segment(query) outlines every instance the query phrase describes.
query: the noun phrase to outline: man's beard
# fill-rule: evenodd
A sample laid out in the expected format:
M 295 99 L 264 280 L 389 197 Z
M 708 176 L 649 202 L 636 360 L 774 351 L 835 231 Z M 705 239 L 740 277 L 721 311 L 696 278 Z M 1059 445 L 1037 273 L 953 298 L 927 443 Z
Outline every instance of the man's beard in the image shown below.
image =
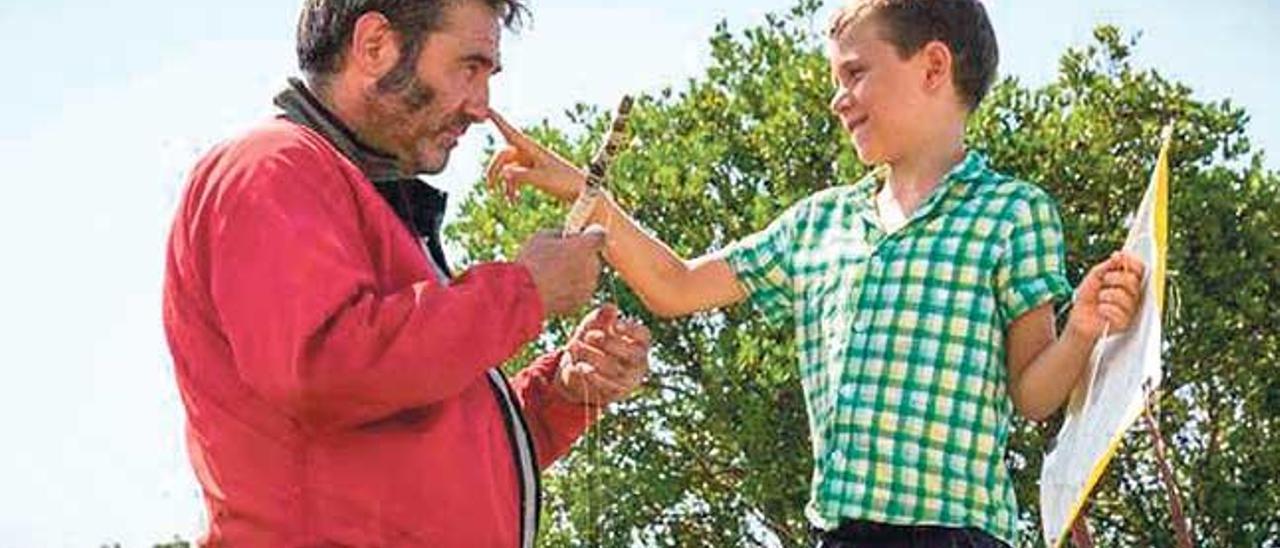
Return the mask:
M 414 71 L 414 63 L 410 62 L 413 56 L 405 54 L 397 63 L 390 72 L 379 79 L 376 84 L 375 93 L 382 96 L 398 96 L 401 106 L 406 110 L 405 114 L 413 114 L 427 107 L 433 102 L 436 95 L 436 90 L 425 83 Z
M 430 127 L 424 128 L 420 116 L 435 104 L 437 91 L 412 72 L 412 64 L 397 67 L 378 81 L 374 88 L 365 92 L 365 99 L 368 115 L 367 133 L 381 137 L 371 144 L 385 148 L 399 159 L 403 169 L 412 174 L 436 174 L 442 171 L 447 164 L 450 150 L 446 149 L 439 150 L 443 156 L 433 165 L 423 165 L 421 146 L 427 141 L 435 138 L 449 129 L 468 126 L 473 121 L 463 113 L 450 116 Z

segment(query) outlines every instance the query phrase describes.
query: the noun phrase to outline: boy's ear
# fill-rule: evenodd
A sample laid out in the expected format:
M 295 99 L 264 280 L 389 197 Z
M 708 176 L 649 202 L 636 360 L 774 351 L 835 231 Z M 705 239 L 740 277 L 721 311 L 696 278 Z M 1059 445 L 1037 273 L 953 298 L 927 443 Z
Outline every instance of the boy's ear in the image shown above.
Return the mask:
M 943 89 L 952 82 L 952 66 L 953 59 L 951 50 L 941 41 L 934 40 L 924 45 L 918 55 L 923 66 L 925 77 L 924 85 L 926 90 L 930 92 L 937 92 Z

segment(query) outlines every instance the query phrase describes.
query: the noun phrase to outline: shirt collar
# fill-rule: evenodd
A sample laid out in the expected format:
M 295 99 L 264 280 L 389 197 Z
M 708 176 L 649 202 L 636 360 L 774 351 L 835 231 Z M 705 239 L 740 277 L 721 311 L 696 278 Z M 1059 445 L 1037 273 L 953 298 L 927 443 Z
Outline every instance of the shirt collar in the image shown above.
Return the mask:
M 986 178 L 989 170 L 985 156 L 977 151 L 968 150 L 961 161 L 948 172 L 930 195 L 912 215 L 907 225 L 912 224 L 939 209 L 939 204 L 958 191 L 965 194 Z M 873 226 L 877 224 L 875 218 L 876 212 L 875 195 L 888 174 L 888 167 L 882 164 L 874 169 L 854 185 L 853 194 L 856 207 L 861 211 L 866 222 Z
M 946 177 L 946 180 L 952 184 L 959 182 L 973 182 L 982 180 L 988 171 L 987 161 L 985 155 L 973 150 L 968 150 L 960 163 L 953 167 Z

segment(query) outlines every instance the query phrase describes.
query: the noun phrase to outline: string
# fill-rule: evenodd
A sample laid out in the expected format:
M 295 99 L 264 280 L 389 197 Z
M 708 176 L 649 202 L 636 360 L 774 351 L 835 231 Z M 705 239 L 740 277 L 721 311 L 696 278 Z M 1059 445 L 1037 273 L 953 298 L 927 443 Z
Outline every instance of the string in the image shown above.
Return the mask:
M 596 474 L 600 463 L 599 447 L 602 441 L 603 431 L 595 432 L 595 430 L 604 428 L 606 409 L 602 406 L 603 400 L 597 401 L 589 387 L 584 385 L 584 424 L 591 424 L 592 412 L 598 413 L 595 427 L 588 427 L 584 434 L 584 439 L 586 447 L 588 468 L 584 493 L 587 505 L 589 546 L 599 546 L 600 528 L 598 511 L 595 504 L 598 497 L 596 492 L 599 488 Z M 612 303 L 617 307 L 617 272 L 604 265 L 601 275 L 604 279 L 599 297 L 600 304 Z M 615 319 L 615 324 L 622 319 L 619 311 L 619 317 Z M 611 225 L 611 216 L 606 222 L 606 226 Z
M 572 207 L 566 222 L 565 233 L 575 233 L 579 231 L 594 209 L 607 199 L 601 196 L 608 168 L 619 150 L 624 144 L 623 138 L 629 113 L 633 100 L 629 95 L 623 97 L 610 128 L 589 167 L 587 186 Z M 583 434 L 587 460 L 586 485 L 583 489 L 583 496 L 586 500 L 588 524 L 586 534 L 589 546 L 599 546 L 599 516 L 595 505 L 597 484 L 596 475 L 599 464 L 599 447 L 601 433 L 592 433 L 592 413 L 598 411 L 597 426 L 602 428 L 605 410 L 602 405 L 597 411 L 597 403 L 584 375 L 583 382 L 584 424 L 588 425 Z M 602 291 L 598 295 L 597 306 L 616 300 L 616 275 L 603 264 L 601 274 L 604 279 Z M 605 219 L 606 225 L 612 226 L 611 216 Z
M 589 425 L 585 433 L 588 466 L 587 470 L 586 485 L 584 490 L 587 508 L 587 536 L 590 546 L 599 546 L 596 530 L 597 515 L 594 505 L 595 475 L 598 462 L 596 443 L 596 437 L 592 431 L 591 423 L 593 408 L 592 393 L 584 378 L 584 423 Z

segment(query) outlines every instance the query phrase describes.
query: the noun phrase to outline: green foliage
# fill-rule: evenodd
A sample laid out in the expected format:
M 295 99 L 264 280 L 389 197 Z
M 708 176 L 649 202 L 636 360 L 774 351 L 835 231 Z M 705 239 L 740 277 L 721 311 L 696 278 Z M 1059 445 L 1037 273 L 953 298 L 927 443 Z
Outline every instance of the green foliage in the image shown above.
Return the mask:
M 1177 478 L 1199 542 L 1206 546 L 1276 545 L 1280 538 L 1280 482 L 1280 437 L 1280 312 L 1270 304 L 1280 297 L 1280 221 L 1277 210 L 1280 176 L 1264 171 L 1245 134 L 1247 116 L 1228 102 L 1204 102 L 1185 86 L 1130 64 L 1133 47 L 1115 28 L 1101 27 L 1092 44 L 1064 54 L 1056 81 L 1032 90 L 1009 78 L 998 84 L 971 122 L 970 145 L 987 152 L 997 168 L 1040 183 L 1059 200 L 1068 236 L 1071 280 L 1123 242 L 1125 217 L 1136 208 L 1154 162 L 1160 125 L 1175 120 L 1170 260 L 1172 312 L 1166 320 L 1166 380 L 1160 401 L 1161 425 L 1174 450 Z M 651 317 L 621 282 L 606 282 L 601 294 L 653 328 L 655 363 L 651 382 L 637 396 L 614 407 L 594 430 L 595 452 L 578 447 L 546 477 L 544 546 L 677 546 L 806 545 L 805 505 L 812 461 L 790 327 L 768 325 L 746 305 L 671 322 Z M 632 116 L 633 147 L 618 159 L 609 185 L 621 203 L 685 258 L 701 255 L 762 228 L 788 205 L 826 186 L 851 183 L 863 172 L 827 106 L 832 89 L 821 43 L 808 29 L 819 2 L 803 0 L 796 7 L 736 36 L 721 23 L 711 38 L 713 58 L 708 70 L 682 88 L 640 98 Z M 1166 495 L 1155 473 L 1148 435 L 1134 431 L 1095 494 L 1090 522 L 1101 545 L 1172 545 Z M 515 207 L 483 192 L 470 196 L 448 233 L 473 262 L 512 256 L 534 230 L 559 226 L 566 209 L 532 192 L 522 192 Z M 1008 456 L 1016 478 L 1026 545 L 1038 545 L 1037 476 L 1048 433 L 1057 430 L 1019 422 Z M 602 135 L 608 117 L 599 109 L 579 104 L 569 112 L 571 128 L 535 127 L 531 135 L 582 164 Z M 509 364 L 519 368 L 534 353 L 566 338 L 571 322 L 553 323 L 540 345 Z

